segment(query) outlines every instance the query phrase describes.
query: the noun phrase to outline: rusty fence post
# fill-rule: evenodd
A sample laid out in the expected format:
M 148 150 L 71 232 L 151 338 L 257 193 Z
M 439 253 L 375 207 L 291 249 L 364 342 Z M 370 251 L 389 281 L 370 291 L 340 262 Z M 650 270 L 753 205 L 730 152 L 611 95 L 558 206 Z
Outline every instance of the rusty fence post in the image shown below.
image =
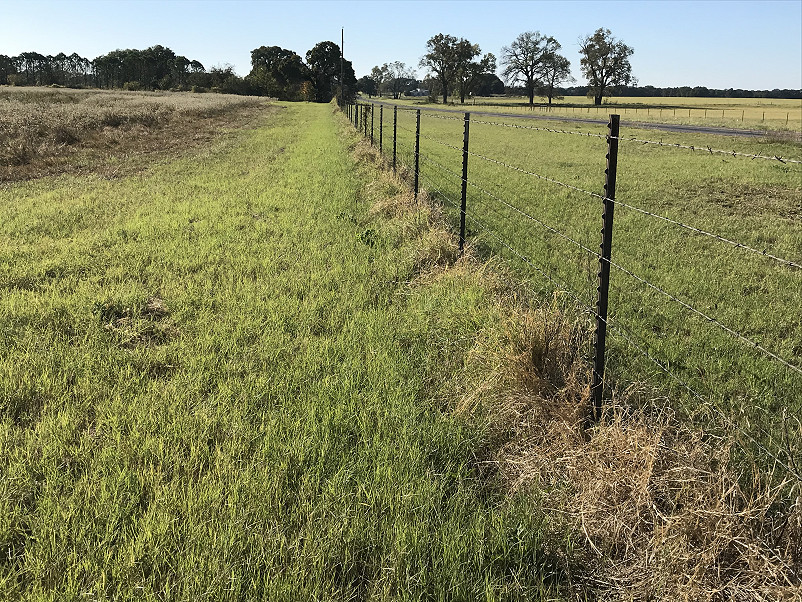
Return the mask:
M 612 240 L 619 132 L 620 115 L 612 114 L 608 126 L 607 148 L 603 208 L 598 280 L 596 310 L 596 326 L 594 338 L 594 360 L 591 390 L 594 417 L 597 421 L 601 418 L 604 383 L 606 335 L 607 329 L 611 252 Z

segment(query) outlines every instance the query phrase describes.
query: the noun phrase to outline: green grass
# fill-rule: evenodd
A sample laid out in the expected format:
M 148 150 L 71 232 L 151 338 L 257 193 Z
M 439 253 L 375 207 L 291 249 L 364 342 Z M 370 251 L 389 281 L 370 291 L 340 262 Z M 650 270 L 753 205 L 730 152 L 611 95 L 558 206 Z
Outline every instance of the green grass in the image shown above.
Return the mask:
M 791 99 L 680 98 L 676 97 L 608 97 L 602 106 L 594 106 L 592 98 L 581 96 L 568 96 L 555 100 L 549 108 L 544 99 L 536 97 L 534 109 L 529 107 L 527 97 L 478 97 L 461 104 L 458 97 L 450 101 L 455 109 L 511 113 L 561 116 L 579 118 L 604 119 L 612 112 L 620 113 L 623 121 L 715 126 L 758 130 L 802 132 L 802 101 Z M 428 98 L 405 98 L 394 101 L 390 98 L 378 99 L 405 106 L 428 106 Z
M 468 187 L 468 235 L 484 252 L 500 254 L 544 295 L 550 295 L 556 285 L 522 261 L 485 230 L 491 230 L 572 294 L 560 293 L 567 305 L 594 306 L 598 262 L 591 254 L 497 201 L 499 197 L 592 250 L 599 249 L 602 207 L 599 199 L 481 159 L 482 155 L 598 195 L 603 192 L 606 144 L 604 139 L 509 128 L 473 122 L 470 133 L 469 180 L 493 195 Z M 802 458 L 802 441 L 785 439 L 785 415 L 798 416 L 802 410 L 802 377 L 614 267 L 612 275 L 610 309 L 613 324 L 629 333 L 613 332 L 608 352 L 610 385 L 621 390 L 632 382 L 647 382 L 656 388 L 655 396 L 671 395 L 674 405 L 688 414 L 699 414 L 699 402 L 642 352 L 652 356 L 787 463 L 787 452 Z M 616 199 L 802 264 L 802 166 L 621 141 Z M 612 261 L 771 350 L 795 366 L 802 366 L 802 323 L 795 317 L 802 298 L 802 272 L 620 206 L 616 211 Z M 441 200 L 452 224 L 457 227 L 460 192 L 462 121 L 423 112 L 421 119 L 421 184 Z M 684 135 L 671 135 L 623 128 L 623 136 L 800 159 L 799 144 Z M 407 166 L 413 163 L 415 117 L 412 111 L 398 111 L 398 151 Z M 604 127 L 571 123 L 523 123 L 596 134 L 605 133 Z M 392 150 L 392 112 L 385 111 L 385 152 Z M 373 119 L 378 140 L 379 115 Z M 713 423 L 722 424 L 721 417 L 713 414 Z M 522 121 L 495 119 L 511 125 Z
M 498 326 L 506 311 L 490 291 L 477 282 L 440 281 L 410 288 L 427 222 L 370 220 L 364 212 L 373 199 L 394 193 L 391 184 L 369 187 L 376 174 L 355 161 L 329 106 L 294 104 L 268 111 L 263 126 L 194 155 L 156 165 L 140 175 L 118 179 L 66 176 L 5 185 L 0 194 L 0 599 L 12 600 L 536 600 L 564 581 L 572 547 L 539 509 L 536 496 L 508 495 L 482 467 L 491 442 L 481 421 L 465 421 L 442 411 L 443 392 L 458 376 L 475 337 Z

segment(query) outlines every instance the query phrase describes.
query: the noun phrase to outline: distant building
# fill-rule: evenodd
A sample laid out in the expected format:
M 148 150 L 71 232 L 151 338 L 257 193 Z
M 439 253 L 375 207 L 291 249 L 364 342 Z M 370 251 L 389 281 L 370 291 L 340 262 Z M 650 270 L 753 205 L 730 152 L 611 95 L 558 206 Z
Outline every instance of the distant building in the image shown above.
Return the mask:
M 416 96 L 420 97 L 425 96 L 429 96 L 429 91 L 430 90 L 426 89 L 417 88 L 406 93 L 407 96 Z

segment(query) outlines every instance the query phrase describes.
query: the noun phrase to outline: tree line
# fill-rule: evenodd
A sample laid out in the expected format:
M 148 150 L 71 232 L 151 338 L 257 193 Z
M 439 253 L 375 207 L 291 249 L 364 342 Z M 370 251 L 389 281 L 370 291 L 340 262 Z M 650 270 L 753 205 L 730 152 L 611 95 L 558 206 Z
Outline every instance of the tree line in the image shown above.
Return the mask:
M 634 54 L 634 49 L 612 35 L 610 29 L 600 28 L 593 33 L 579 39 L 581 72 L 588 82 L 583 86 L 564 86 L 575 81 L 570 72 L 570 61 L 560 54 L 561 45 L 555 38 L 536 31 L 523 32 L 509 45 L 502 48 L 499 60 L 503 81 L 495 75 L 496 59 L 492 53 L 482 55 L 479 46 L 465 39 L 439 33 L 428 40 L 425 54 L 418 65 L 428 71 L 423 80 L 416 80 L 414 71 L 398 61 L 374 67 L 370 74 L 358 79 L 358 91 L 371 95 L 392 94 L 396 99 L 401 94 L 420 94 L 423 90 L 432 100 L 440 96 L 445 104 L 450 96 L 458 97 L 463 104 L 467 94 L 485 95 L 511 93 L 525 95 L 532 106 L 536 96 L 546 99 L 548 103 L 565 95 L 586 95 L 593 98 L 596 105 L 600 105 L 604 98 L 616 94 L 630 96 L 753 98 L 802 98 L 802 90 L 753 91 L 728 89 L 718 90 L 705 87 L 638 87 L 629 58 Z
M 270 96 L 285 100 L 301 100 L 328 102 L 338 94 L 353 95 L 356 89 L 356 80 L 351 62 L 342 59 L 339 45 L 326 40 L 317 44 L 305 54 L 305 61 L 293 51 L 274 46 L 262 46 L 251 51 L 251 72 L 243 77 L 238 76 L 231 66 L 216 66 L 207 70 L 202 63 L 177 54 L 168 48 L 158 45 L 142 50 L 130 49 L 113 51 L 91 60 L 74 53 L 69 56 L 63 53 L 54 56 L 28 52 L 15 56 L 0 55 L 0 82 L 18 86 L 94 87 L 107 89 L 209 91 L 248 95 Z
M 370 95 L 391 91 L 396 99 L 400 92 L 412 93 L 411 86 L 423 85 L 430 98 L 441 97 L 446 104 L 449 96 L 457 96 L 462 104 L 470 94 L 503 93 L 505 86 L 522 91 L 533 105 L 536 95 L 546 98 L 549 104 L 560 94 L 562 84 L 573 80 L 570 74 L 570 61 L 559 53 L 561 45 L 554 37 L 542 34 L 538 31 L 527 31 L 517 36 L 510 45 L 502 47 L 499 61 L 504 81 L 496 76 L 497 58 L 491 53 L 482 54 L 479 45 L 451 35 L 438 33 L 427 41 L 426 52 L 418 65 L 427 70 L 427 77 L 418 82 L 413 71 L 400 62 L 388 63 L 373 68 L 370 75 L 365 76 L 358 81 L 359 90 Z M 608 29 L 601 28 L 592 34 L 580 39 L 581 71 L 589 81 L 586 91 L 597 105 L 617 87 L 635 83 L 629 58 L 633 53 L 633 49 L 614 37 Z

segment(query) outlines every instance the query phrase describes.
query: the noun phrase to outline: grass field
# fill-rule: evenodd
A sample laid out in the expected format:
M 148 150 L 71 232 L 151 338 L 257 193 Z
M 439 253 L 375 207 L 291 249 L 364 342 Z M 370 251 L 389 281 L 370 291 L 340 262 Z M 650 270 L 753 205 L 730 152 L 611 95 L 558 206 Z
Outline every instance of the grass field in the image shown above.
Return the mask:
M 480 477 L 483 428 L 444 415 L 431 400 L 455 370 L 479 330 L 501 319 L 500 308 L 480 286 L 431 288 L 408 301 L 404 283 L 425 265 L 401 233 L 364 223 L 368 174 L 357 169 L 326 105 L 295 105 L 272 108 L 259 131 L 243 133 L 237 141 L 118 180 L 66 176 L 10 185 L 0 192 L 0 319 L 3 343 L 0 347 L 0 550 L 0 598 L 7 600 L 152 599 L 169 600 L 534 599 L 557 577 L 542 542 L 544 518 L 534 498 L 508 496 Z
M 536 99 L 536 107 L 530 108 L 527 99 L 520 97 L 479 97 L 469 100 L 463 106 L 458 99 L 452 105 L 456 109 L 519 113 L 523 115 L 536 114 L 584 118 L 597 118 L 606 119 L 611 112 L 620 113 L 622 121 L 698 125 L 774 131 L 802 132 L 802 101 L 791 99 L 737 99 L 715 98 L 621 97 L 609 97 L 602 106 L 594 106 L 592 98 L 577 96 L 567 96 L 553 101 L 552 107 L 546 106 L 542 99 Z M 394 100 L 382 97 L 382 101 L 397 103 L 406 106 L 428 106 L 427 100 L 422 98 Z
M 594 307 L 598 261 L 585 249 L 598 250 L 602 208 L 600 199 L 483 159 L 487 157 L 597 195 L 603 192 L 606 144 L 604 139 L 505 127 L 499 124 L 563 129 L 599 135 L 607 128 L 573 123 L 545 123 L 477 116 L 471 126 L 467 215 L 470 236 L 481 248 L 506 256 L 522 275 L 548 295 L 559 284 L 571 293 L 560 292 L 568 304 Z M 687 396 L 686 411 L 691 415 L 705 409 L 667 370 L 714 405 L 713 421 L 733 420 L 787 463 L 802 460 L 802 432 L 796 419 L 802 412 L 802 374 L 771 359 L 620 269 L 613 268 L 610 311 L 615 327 L 609 364 L 614 385 L 621 391 L 628 382 L 647 381 L 672 392 L 675 401 Z M 802 274 L 799 270 L 620 206 L 616 214 L 612 261 L 798 367 L 802 367 L 802 328 L 794 313 L 802 300 Z M 698 228 L 802 264 L 802 169 L 800 165 L 621 141 L 617 200 Z M 453 225 L 457 224 L 462 160 L 462 121 L 442 113 L 421 114 L 421 184 L 441 199 Z M 621 136 L 791 158 L 802 158 L 799 144 L 666 134 L 623 128 Z M 398 111 L 398 148 L 407 166 L 413 163 L 415 112 Z M 385 149 L 392 149 L 392 111 L 386 111 Z M 524 264 L 505 244 L 531 260 L 537 268 Z M 378 141 L 379 115 L 373 117 Z M 518 208 L 536 219 L 525 218 Z M 659 367 L 645 352 L 664 365 Z M 768 455 L 766 468 L 775 461 Z
M 622 406 L 593 428 L 586 428 L 587 374 L 579 354 L 584 325 L 539 283 L 519 282 L 501 262 L 457 257 L 455 242 L 442 228 L 437 208 L 413 201 L 401 182 L 378 174 L 375 157 L 331 107 L 302 103 L 264 106 L 259 124 L 174 157 L 163 157 L 111 180 L 103 172 L 73 173 L 3 184 L 0 196 L 0 598 L 11 600 L 585 600 L 601 597 L 712 600 L 719 596 L 793 600 L 799 585 L 800 551 L 798 486 L 791 481 L 778 488 L 757 470 L 748 489 L 730 468 L 731 443 Z
M 0 182 L 71 171 L 77 173 L 103 170 L 112 177 L 117 177 L 123 169 L 130 169 L 133 157 L 152 156 L 167 153 L 171 154 L 207 143 L 222 131 L 245 127 L 259 108 L 264 105 L 264 99 L 229 95 L 162 92 L 134 92 L 2 86 L 0 90 Z

